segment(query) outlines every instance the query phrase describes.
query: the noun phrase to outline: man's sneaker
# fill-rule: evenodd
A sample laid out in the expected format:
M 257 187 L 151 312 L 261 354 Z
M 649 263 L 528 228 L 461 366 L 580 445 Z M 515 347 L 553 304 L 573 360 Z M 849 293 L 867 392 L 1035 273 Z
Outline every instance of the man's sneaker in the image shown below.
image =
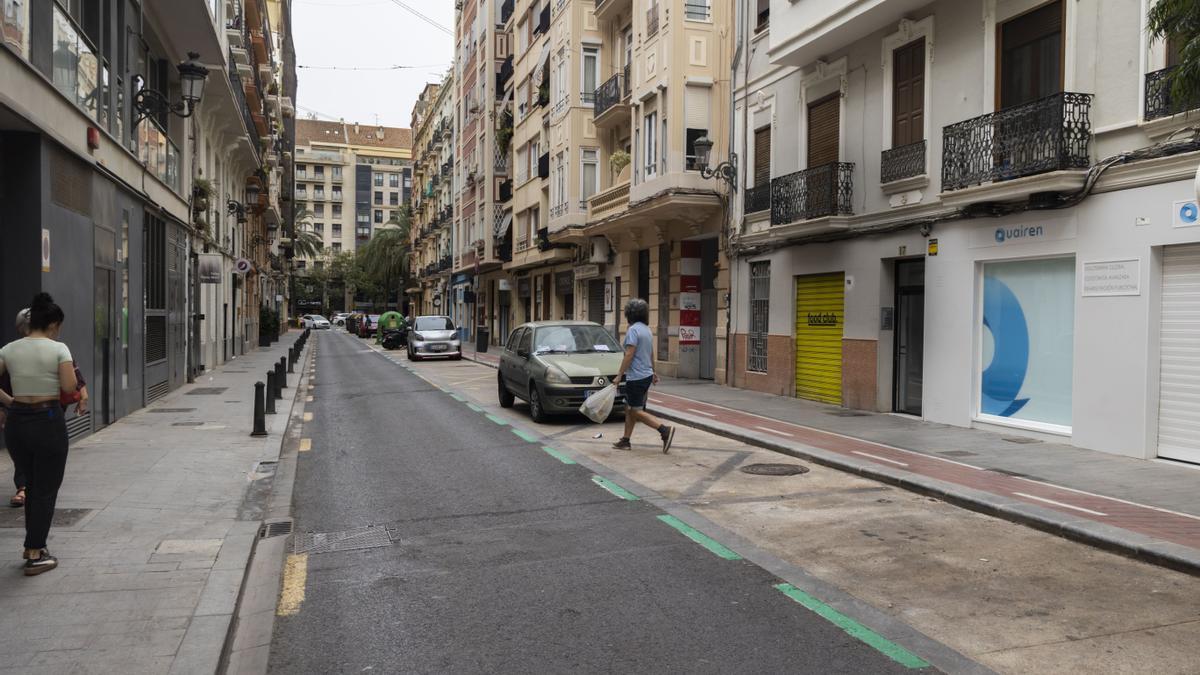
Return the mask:
M 660 432 L 663 444 L 662 452 L 665 454 L 669 453 L 676 430 L 674 426 L 669 426 Z
M 631 446 L 630 439 L 626 438 L 620 438 L 617 442 L 613 443 L 611 447 L 618 450 L 631 450 Z
M 36 559 L 31 559 L 27 560 L 24 566 L 24 576 L 34 576 L 57 568 L 57 560 L 49 554 L 48 550 L 42 549 L 40 557 Z

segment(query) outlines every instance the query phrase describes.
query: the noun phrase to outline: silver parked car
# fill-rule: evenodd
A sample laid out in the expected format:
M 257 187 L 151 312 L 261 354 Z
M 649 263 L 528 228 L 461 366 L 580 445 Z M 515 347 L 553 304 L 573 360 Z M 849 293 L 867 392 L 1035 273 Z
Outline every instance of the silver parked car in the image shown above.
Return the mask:
M 414 362 L 426 357 L 449 357 L 455 360 L 462 359 L 461 344 L 453 320 L 446 316 L 418 316 L 408 328 L 408 358 Z
M 498 377 L 498 394 L 501 407 L 512 407 L 516 398 L 528 401 L 533 422 L 543 422 L 549 414 L 576 412 L 588 396 L 610 384 L 619 370 L 623 355 L 619 344 L 605 328 L 595 323 L 581 321 L 530 322 L 518 327 L 511 333 L 501 356 Z M 619 388 L 614 409 L 624 407 L 623 384 Z

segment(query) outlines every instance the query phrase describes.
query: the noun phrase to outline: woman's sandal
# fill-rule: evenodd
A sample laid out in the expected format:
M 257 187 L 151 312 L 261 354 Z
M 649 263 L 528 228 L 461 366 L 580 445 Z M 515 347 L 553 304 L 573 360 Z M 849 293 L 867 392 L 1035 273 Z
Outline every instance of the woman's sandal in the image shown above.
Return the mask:
M 24 506 L 26 499 L 26 492 L 25 488 L 20 488 L 10 500 L 10 507 L 20 507 Z

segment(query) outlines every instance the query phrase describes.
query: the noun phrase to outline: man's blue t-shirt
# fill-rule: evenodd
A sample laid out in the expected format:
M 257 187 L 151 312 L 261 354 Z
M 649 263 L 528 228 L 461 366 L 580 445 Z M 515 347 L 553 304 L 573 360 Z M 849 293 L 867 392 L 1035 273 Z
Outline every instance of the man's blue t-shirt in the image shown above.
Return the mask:
M 625 337 L 624 345 L 627 349 L 631 345 L 635 347 L 634 355 L 626 374 L 628 380 L 639 380 L 652 377 L 654 373 L 652 357 L 652 344 L 653 338 L 650 330 L 646 324 L 639 322 L 630 325 Z

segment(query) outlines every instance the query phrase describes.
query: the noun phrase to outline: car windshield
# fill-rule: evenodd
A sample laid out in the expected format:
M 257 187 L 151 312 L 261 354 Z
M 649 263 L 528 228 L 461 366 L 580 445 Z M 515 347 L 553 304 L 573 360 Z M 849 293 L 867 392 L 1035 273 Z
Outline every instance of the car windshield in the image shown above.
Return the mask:
M 418 317 L 415 322 L 415 328 L 418 332 L 423 331 L 450 331 L 454 330 L 454 325 L 451 319 L 444 317 Z
M 554 353 L 590 353 L 619 352 L 620 348 L 615 340 L 605 328 L 597 325 L 565 325 L 538 328 L 535 332 L 534 341 L 534 352 L 539 354 Z
M 312 315 L 310 320 L 317 321 L 326 321 L 328 320 L 324 317 L 320 315 Z

